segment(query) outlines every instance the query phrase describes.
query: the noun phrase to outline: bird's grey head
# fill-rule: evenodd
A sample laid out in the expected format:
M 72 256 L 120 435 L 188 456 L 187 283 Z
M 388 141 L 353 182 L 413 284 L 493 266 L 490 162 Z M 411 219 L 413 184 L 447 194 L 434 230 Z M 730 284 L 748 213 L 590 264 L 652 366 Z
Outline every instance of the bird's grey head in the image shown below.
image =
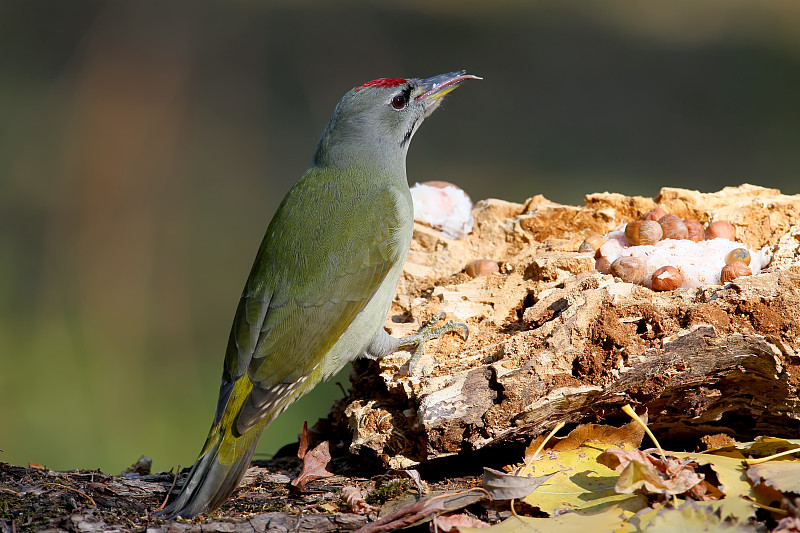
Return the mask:
M 404 162 L 410 140 L 422 121 L 440 105 L 443 96 L 468 79 L 481 79 L 459 71 L 423 79 L 382 78 L 364 83 L 353 88 L 339 101 L 321 138 L 314 159 L 315 166 L 328 166 L 351 165 L 358 162 L 371 162 L 384 165 L 396 162 Z

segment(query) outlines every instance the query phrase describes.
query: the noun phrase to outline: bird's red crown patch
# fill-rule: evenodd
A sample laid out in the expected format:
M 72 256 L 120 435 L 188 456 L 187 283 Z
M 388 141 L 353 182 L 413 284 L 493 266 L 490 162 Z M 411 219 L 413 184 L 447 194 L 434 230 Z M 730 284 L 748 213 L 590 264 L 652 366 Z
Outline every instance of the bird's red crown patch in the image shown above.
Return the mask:
M 366 82 L 355 87 L 356 89 L 369 88 L 391 88 L 405 83 L 408 81 L 406 79 L 396 78 L 381 78 Z

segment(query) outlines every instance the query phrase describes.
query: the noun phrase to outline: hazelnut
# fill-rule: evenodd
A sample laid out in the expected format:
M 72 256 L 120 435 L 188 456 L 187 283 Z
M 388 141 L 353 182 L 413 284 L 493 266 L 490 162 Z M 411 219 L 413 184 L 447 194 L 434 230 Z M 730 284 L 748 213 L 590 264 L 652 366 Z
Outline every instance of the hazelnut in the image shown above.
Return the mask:
M 732 250 L 726 255 L 725 260 L 726 264 L 736 261 L 741 262 L 749 266 L 750 261 L 751 259 L 749 251 L 745 248 L 737 248 Z
M 646 220 L 658 221 L 662 218 L 668 214 L 663 208 L 659 207 L 655 207 L 646 213 L 641 219 Z
M 732 241 L 735 240 L 736 234 L 735 227 L 730 222 L 724 221 L 715 221 L 709 223 L 705 231 L 705 239 L 710 240 L 716 238 L 720 238 L 727 239 Z
M 663 232 L 659 223 L 651 220 L 636 220 L 626 225 L 625 232 L 625 237 L 634 245 L 652 245 L 658 242 L 663 237 Z
M 680 218 L 675 215 L 668 214 L 658 221 L 662 229 L 664 239 L 688 239 L 689 235 L 687 226 Z
M 466 274 L 473 278 L 481 276 L 487 276 L 500 272 L 499 264 L 493 260 L 487 259 L 482 259 L 471 262 L 465 269 Z
M 701 223 L 694 219 L 684 219 L 684 224 L 686 225 L 688 233 L 688 239 L 697 242 L 703 241 L 705 238 L 705 229 Z
M 673 266 L 664 266 L 656 270 L 651 277 L 652 286 L 653 290 L 660 291 L 674 290 L 681 286 L 683 280 L 683 276 L 679 269 Z
M 610 269 L 611 263 L 608 258 L 602 256 L 596 259 L 595 268 L 599 273 L 606 274 L 610 274 Z
M 740 261 L 732 261 L 724 266 L 721 271 L 720 279 L 722 283 L 727 283 L 739 277 L 748 276 L 752 275 L 750 268 L 744 263 Z
M 590 235 L 583 241 L 578 250 L 578 252 L 597 252 L 600 248 L 607 240 L 605 236 L 599 235 Z
M 645 264 L 642 260 L 636 257 L 627 256 L 619 258 L 612 263 L 610 267 L 610 272 L 615 276 L 626 282 L 639 284 L 643 281 L 646 274 Z

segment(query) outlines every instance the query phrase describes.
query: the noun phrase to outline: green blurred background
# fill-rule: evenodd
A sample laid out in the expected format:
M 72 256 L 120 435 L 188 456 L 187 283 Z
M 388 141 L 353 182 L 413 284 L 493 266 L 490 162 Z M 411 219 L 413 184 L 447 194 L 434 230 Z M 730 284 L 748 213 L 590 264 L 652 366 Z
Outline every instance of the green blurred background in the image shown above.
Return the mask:
M 475 200 L 492 196 L 519 202 L 538 192 L 559 202 L 580 203 L 585 194 L 604 190 L 654 196 L 663 185 L 709 190 L 748 182 L 800 193 L 800 3 L 794 1 L 589 2 L 560 0 L 529 2 L 259 2 L 255 1 L 83 2 L 8 0 L 0 3 L 0 449 L 0 460 L 22 464 L 31 461 L 57 469 L 98 468 L 115 474 L 144 453 L 154 458 L 156 470 L 193 462 L 211 421 L 230 322 L 259 241 L 278 202 L 304 169 L 335 102 L 353 85 L 382 76 L 427 76 L 464 68 L 486 79 L 464 85 L 417 135 L 409 156 L 409 180 L 443 179 L 459 183 Z M 303 420 L 324 416 L 340 389 L 330 383 L 289 411 L 265 434 L 259 452 L 266 454 L 295 439 Z

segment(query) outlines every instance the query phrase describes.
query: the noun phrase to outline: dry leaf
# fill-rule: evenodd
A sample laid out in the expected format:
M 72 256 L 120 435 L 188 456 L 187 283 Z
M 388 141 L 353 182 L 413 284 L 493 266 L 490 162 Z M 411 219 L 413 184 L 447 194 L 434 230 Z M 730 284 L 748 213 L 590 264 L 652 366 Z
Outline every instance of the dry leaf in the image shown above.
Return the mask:
M 789 516 L 784 518 L 779 521 L 775 529 L 772 530 L 772 533 L 800 533 L 800 517 Z
M 652 533 L 697 532 L 718 533 L 756 533 L 757 529 L 752 525 L 745 522 L 738 522 L 734 520 L 727 520 L 721 516 L 718 509 L 690 500 L 677 507 L 665 506 L 649 515 L 647 520 L 639 522 L 637 530 Z
M 729 457 L 727 452 L 710 454 L 702 453 L 668 452 L 680 459 L 690 460 L 692 465 L 697 465 L 697 468 L 709 468 L 713 473 L 700 485 L 693 487 L 690 494 L 694 497 L 703 501 L 716 500 L 723 517 L 742 521 L 751 519 L 754 515 L 756 508 L 751 502 L 755 500 L 767 505 L 774 499 L 766 498 L 762 499 L 756 492 L 751 482 L 746 477 L 742 458 Z M 699 498 L 701 485 L 706 487 L 706 494 Z M 715 485 L 709 489 L 708 484 Z
M 322 511 L 330 513 L 334 513 L 339 511 L 339 507 L 336 503 L 332 502 L 326 502 L 316 506 Z
M 396 510 L 374 522 L 364 525 L 354 533 L 375 533 L 385 531 L 390 531 L 424 522 L 437 513 L 452 511 L 465 507 L 488 496 L 485 490 L 473 488 L 463 491 L 441 493 L 427 497 L 407 506 Z
M 298 458 L 302 460 L 307 452 L 309 443 L 308 434 L 307 421 L 305 421 L 302 429 L 299 441 L 299 445 L 297 454 Z
M 641 494 L 619 494 L 614 487 L 618 477 L 612 468 L 598 463 L 597 458 L 603 451 L 602 443 L 591 442 L 572 450 L 562 451 L 549 451 L 530 463 L 531 467 L 536 475 L 545 475 L 551 473 L 556 473 L 546 484 L 540 487 L 523 500 L 527 503 L 538 508 L 543 512 L 551 514 L 565 510 L 576 510 L 591 507 L 594 512 L 609 507 L 621 508 L 634 513 L 647 505 L 647 499 Z
M 751 480 L 754 485 L 763 483 L 781 492 L 800 493 L 800 461 L 796 460 L 774 460 L 765 463 L 749 466 L 746 472 L 747 477 Z
M 615 486 L 617 491 L 624 494 L 630 494 L 638 490 L 642 490 L 655 494 L 682 494 L 688 491 L 700 483 L 702 479 L 691 467 L 675 468 L 673 464 L 670 473 L 663 472 L 650 461 L 644 462 L 637 459 L 629 461 L 623 468 Z
M 402 471 L 408 475 L 415 485 L 420 494 L 428 494 L 429 490 L 426 483 L 421 479 L 421 476 L 417 470 L 413 469 L 406 469 Z
M 375 512 L 377 509 L 365 501 L 366 494 L 364 490 L 354 486 L 345 486 L 341 492 L 341 498 L 345 503 L 354 513 L 364 515 Z
M 608 445 L 627 446 L 633 448 L 640 448 L 644 433 L 644 429 L 635 420 L 619 428 L 607 425 L 585 424 L 576 427 L 565 437 L 551 437 L 544 448 L 556 451 L 564 451 L 576 449 L 589 440 L 596 440 Z M 525 462 L 531 461 L 531 456 L 540 446 L 546 435 L 542 435 L 532 441 L 525 451 Z M 648 417 L 646 412 L 640 417 L 646 422 Z
M 358 529 L 355 533 L 375 533 L 383 531 L 388 531 L 409 526 L 420 520 L 425 518 L 434 513 L 445 511 L 443 499 L 426 498 L 406 507 L 400 509 L 374 522 L 365 525 Z
M 302 471 L 298 477 L 291 481 L 291 485 L 296 487 L 303 491 L 305 490 L 305 485 L 314 480 L 332 476 L 333 474 L 329 472 L 325 468 L 331 459 L 328 441 L 324 441 L 312 450 L 304 455 Z
M 680 461 L 674 458 L 661 459 L 649 453 L 638 450 L 622 450 L 611 447 L 598 457 L 598 462 L 616 470 L 620 475 L 615 487 L 620 493 L 629 494 L 639 490 L 657 494 L 682 494 L 690 490 L 699 496 L 706 495 L 707 487 L 701 484 L 703 480 L 703 476 L 697 473 L 693 467 L 689 465 L 689 461 Z M 719 499 L 711 497 L 708 499 Z
M 519 476 L 504 473 L 484 466 L 484 471 L 482 479 L 482 485 L 489 493 L 494 500 L 501 500 L 520 499 L 524 498 L 558 472 L 555 472 L 545 475 L 537 477 Z
M 498 524 L 490 527 L 486 532 L 503 533 L 593 533 L 632 532 L 632 529 L 625 529 L 624 511 L 618 508 L 610 508 L 597 513 L 583 514 L 572 512 L 567 512 L 551 518 L 536 518 L 524 516 L 513 516 Z
M 489 527 L 489 524 L 479 519 L 464 513 L 458 514 L 436 516 L 431 522 L 430 529 L 433 532 L 439 531 L 444 533 L 453 532 L 459 532 L 461 527 L 478 528 L 484 528 Z
M 626 450 L 615 448 L 609 448 L 597 457 L 598 462 L 613 469 L 620 474 L 631 461 L 638 461 L 642 463 L 649 463 L 655 465 L 660 461 L 647 453 L 637 449 L 631 450 Z

